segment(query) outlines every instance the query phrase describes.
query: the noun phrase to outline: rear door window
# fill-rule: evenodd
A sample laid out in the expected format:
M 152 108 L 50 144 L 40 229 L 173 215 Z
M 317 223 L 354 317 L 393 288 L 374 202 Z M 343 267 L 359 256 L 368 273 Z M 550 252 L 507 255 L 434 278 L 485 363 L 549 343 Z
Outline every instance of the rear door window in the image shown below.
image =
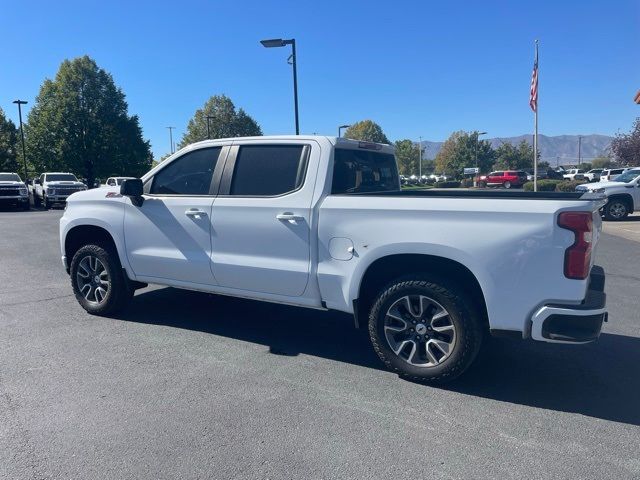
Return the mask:
M 303 145 L 245 145 L 240 147 L 235 163 L 230 189 L 230 195 L 243 196 L 275 196 L 293 192 L 302 186 L 306 172 L 307 156 L 307 148 Z
M 334 154 L 334 165 L 332 185 L 332 194 L 390 191 L 397 191 L 399 187 L 399 179 L 396 162 L 394 155 L 369 150 L 336 148 Z

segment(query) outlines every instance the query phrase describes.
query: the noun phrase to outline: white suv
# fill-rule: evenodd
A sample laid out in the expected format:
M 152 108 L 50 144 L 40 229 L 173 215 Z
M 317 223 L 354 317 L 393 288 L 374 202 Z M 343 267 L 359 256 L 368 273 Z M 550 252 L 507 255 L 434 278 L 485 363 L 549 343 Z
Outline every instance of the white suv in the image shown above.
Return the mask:
M 636 168 L 628 169 L 623 173 L 616 176 L 615 180 L 611 181 L 602 181 L 595 183 L 579 185 L 575 188 L 577 192 L 587 192 L 602 193 L 606 194 L 608 201 L 603 210 L 604 215 L 607 220 L 622 220 L 636 209 L 640 208 L 640 167 Z

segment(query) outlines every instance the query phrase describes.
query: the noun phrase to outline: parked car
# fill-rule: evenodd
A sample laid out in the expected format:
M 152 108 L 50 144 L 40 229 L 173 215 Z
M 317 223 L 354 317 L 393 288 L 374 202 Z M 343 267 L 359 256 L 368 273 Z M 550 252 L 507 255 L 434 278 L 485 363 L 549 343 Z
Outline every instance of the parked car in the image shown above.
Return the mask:
M 123 182 L 123 181 L 127 179 L 132 179 L 136 177 L 109 177 L 105 183 L 106 186 L 120 186 Z
M 577 192 L 591 192 L 605 194 L 608 200 L 602 211 L 606 220 L 621 220 L 625 218 L 636 210 L 640 209 L 640 168 L 635 168 L 631 169 L 627 169 L 625 173 L 616 176 L 614 180 L 602 182 L 579 185 L 575 188 Z
M 70 195 L 79 191 L 87 190 L 87 186 L 81 182 L 72 173 L 56 172 L 42 173 L 35 183 L 33 191 L 34 199 L 34 204 L 37 206 L 43 205 L 47 209 L 55 204 L 65 203 L 67 199 Z
M 353 314 L 356 327 L 367 326 L 372 344 L 384 365 L 403 376 L 426 381 L 447 381 L 463 373 L 474 360 L 486 333 L 557 343 L 583 343 L 597 339 L 605 316 L 604 270 L 592 265 L 601 227 L 599 212 L 605 197 L 581 193 L 401 190 L 393 146 L 318 135 L 214 139 L 190 145 L 137 180 L 125 180 L 119 191 L 96 189 L 71 195 L 59 225 L 62 262 L 71 277 L 71 287 L 80 305 L 91 314 L 109 315 L 126 306 L 135 289 L 151 283 L 318 309 L 337 310 Z M 202 314 L 215 317 L 215 308 Z
M 492 172 L 487 175 L 480 176 L 477 181 L 477 185 L 481 187 L 492 186 L 501 186 L 507 189 L 514 187 L 519 187 L 527 182 L 527 173 L 524 171 L 515 171 L 496 171 Z
M 18 174 L 13 172 L 0 172 L 0 205 L 12 205 L 25 210 L 29 210 L 30 206 L 29 195 L 27 185 L 22 180 Z
M 585 170 L 581 169 L 570 169 L 563 174 L 563 178 L 567 180 L 581 180 L 585 179 Z
M 600 178 L 600 182 L 603 182 L 612 181 L 614 178 L 623 173 L 628 169 L 624 168 L 615 168 L 613 169 L 605 169 L 601 174 Z
M 592 169 L 585 173 L 584 176 L 589 182 L 596 182 L 600 180 L 600 177 L 604 169 L 600 168 L 595 168 L 597 169 Z

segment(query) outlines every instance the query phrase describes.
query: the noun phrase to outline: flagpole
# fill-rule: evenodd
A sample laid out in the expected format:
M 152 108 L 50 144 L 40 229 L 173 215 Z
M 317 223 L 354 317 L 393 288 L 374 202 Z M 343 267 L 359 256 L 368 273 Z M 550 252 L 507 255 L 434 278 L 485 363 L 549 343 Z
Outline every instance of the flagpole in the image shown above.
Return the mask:
M 534 113 L 534 175 L 534 191 L 537 192 L 537 179 L 538 161 L 537 163 L 538 155 L 538 96 L 536 91 L 536 106 Z M 537 68 L 536 77 L 536 90 L 538 89 L 539 76 L 538 53 L 538 41 L 536 38 L 535 43 L 535 60 Z

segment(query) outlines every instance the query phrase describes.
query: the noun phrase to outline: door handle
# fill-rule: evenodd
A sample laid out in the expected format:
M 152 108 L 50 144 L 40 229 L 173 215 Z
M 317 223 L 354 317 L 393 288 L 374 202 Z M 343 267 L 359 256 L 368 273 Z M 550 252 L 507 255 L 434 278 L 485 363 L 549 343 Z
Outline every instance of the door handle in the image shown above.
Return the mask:
M 185 211 L 185 215 L 192 217 L 199 218 L 202 216 L 206 216 L 207 214 L 205 211 L 193 208 Z
M 290 223 L 296 223 L 297 221 L 301 221 L 305 218 L 304 217 L 294 214 L 290 212 L 283 212 L 285 213 L 278 214 L 276 217 L 277 220 L 282 221 L 287 221 Z

